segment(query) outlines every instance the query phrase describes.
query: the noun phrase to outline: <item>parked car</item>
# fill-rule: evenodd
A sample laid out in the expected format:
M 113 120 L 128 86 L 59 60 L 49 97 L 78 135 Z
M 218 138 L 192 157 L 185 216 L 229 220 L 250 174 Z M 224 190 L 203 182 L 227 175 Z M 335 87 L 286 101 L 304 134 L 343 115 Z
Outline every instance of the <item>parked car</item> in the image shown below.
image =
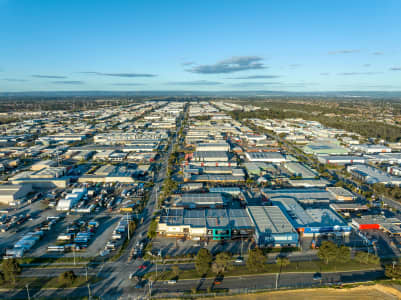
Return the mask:
M 322 279 L 322 277 L 321 273 L 315 273 L 313 276 L 313 280 L 317 281 Z
M 241 257 L 237 257 L 235 261 L 235 263 L 243 263 L 243 258 Z

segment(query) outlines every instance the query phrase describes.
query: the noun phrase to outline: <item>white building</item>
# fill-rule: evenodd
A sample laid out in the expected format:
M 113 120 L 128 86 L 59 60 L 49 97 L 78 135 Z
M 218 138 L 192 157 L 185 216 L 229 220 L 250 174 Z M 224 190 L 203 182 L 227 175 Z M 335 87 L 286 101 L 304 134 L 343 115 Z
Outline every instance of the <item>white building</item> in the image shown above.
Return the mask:
M 77 189 L 73 189 L 71 193 L 67 194 L 65 198 L 58 201 L 57 208 L 56 206 L 57 211 L 67 211 L 71 209 L 73 207 L 85 196 L 87 192 L 86 188 L 75 188 Z
M 248 160 L 252 162 L 262 162 L 281 163 L 286 161 L 286 160 L 285 156 L 280 153 L 274 152 L 246 152 L 245 154 Z
M 4 204 L 9 205 L 13 203 L 17 200 L 23 199 L 28 193 L 32 191 L 32 186 L 29 184 L 7 184 L 3 185 L 0 185 L 0 204 Z

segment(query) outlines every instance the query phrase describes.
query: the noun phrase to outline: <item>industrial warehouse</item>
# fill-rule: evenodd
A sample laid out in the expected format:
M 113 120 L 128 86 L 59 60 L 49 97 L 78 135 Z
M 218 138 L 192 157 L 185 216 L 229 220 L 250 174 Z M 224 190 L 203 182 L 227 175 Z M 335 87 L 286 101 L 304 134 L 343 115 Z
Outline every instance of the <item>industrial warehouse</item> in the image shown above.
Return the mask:
M 176 237 L 183 237 L 193 239 L 227 240 L 244 237 L 245 238 L 252 236 L 254 230 L 247 213 L 244 209 L 196 209 L 172 208 L 163 210 L 159 219 L 157 233 L 163 236 Z

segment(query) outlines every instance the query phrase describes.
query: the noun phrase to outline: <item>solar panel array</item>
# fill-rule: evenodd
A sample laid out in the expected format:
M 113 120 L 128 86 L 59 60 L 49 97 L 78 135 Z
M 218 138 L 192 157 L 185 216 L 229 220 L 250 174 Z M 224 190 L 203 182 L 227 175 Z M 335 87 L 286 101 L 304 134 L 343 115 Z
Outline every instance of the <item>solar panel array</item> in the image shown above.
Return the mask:
M 160 216 L 160 223 L 164 223 L 170 226 L 188 225 L 194 227 L 221 228 L 234 227 L 239 229 L 244 228 L 252 228 L 253 226 L 245 210 L 243 209 L 185 209 L 175 208 L 173 209 L 165 209 Z

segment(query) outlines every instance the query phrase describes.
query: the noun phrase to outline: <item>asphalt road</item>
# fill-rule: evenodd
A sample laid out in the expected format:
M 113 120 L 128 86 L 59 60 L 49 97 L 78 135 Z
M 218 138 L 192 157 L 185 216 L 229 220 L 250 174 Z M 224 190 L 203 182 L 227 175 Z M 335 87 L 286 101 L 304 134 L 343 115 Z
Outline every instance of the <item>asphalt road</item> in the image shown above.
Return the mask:
M 220 284 L 215 284 L 213 279 L 180 280 L 175 284 L 169 284 L 164 281 L 155 282 L 152 286 L 152 294 L 170 293 L 191 291 L 194 288 L 205 291 L 209 288 L 237 291 L 244 291 L 251 289 L 301 288 L 344 283 L 349 283 L 374 280 L 383 278 L 384 274 L 383 270 L 372 270 L 370 271 L 338 272 L 322 273 L 322 280 L 314 280 L 314 273 L 296 273 L 274 274 L 231 277 L 224 278 Z M 101 296 L 102 299 L 131 299 L 149 294 L 149 285 L 139 289 L 135 288 L 135 282 L 127 279 L 121 282 L 113 271 L 104 280 L 89 287 L 83 287 L 75 289 L 45 290 L 38 290 L 30 289 L 30 294 L 31 298 L 47 297 L 66 298 L 81 297 L 89 294 L 89 288 L 92 296 Z M 27 294 L 26 290 L 0 292 L 0 299 L 27 299 Z

